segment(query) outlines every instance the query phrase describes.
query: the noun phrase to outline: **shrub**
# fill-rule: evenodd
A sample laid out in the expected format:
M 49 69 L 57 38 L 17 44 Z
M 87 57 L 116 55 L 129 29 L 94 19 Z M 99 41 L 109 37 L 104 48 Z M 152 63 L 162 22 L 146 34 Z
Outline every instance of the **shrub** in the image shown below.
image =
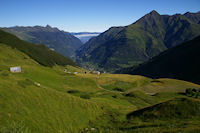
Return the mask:
M 86 99 L 90 99 L 91 98 L 89 94 L 83 94 L 79 96 L 81 97 L 80 98 Z
M 191 88 L 187 88 L 185 92 L 187 96 L 192 96 L 193 94 L 193 92 Z
M 188 88 L 187 88 L 185 92 L 186 95 L 190 97 L 192 97 L 199 98 L 200 96 L 200 91 L 196 89 Z
M 114 87 L 116 88 L 112 89 L 118 91 L 123 92 L 123 89 L 118 87 Z
M 114 95 L 111 97 L 116 98 L 117 98 L 117 95 Z
M 79 93 L 81 91 L 75 90 L 68 90 L 70 91 L 66 91 L 71 94 L 75 93 Z

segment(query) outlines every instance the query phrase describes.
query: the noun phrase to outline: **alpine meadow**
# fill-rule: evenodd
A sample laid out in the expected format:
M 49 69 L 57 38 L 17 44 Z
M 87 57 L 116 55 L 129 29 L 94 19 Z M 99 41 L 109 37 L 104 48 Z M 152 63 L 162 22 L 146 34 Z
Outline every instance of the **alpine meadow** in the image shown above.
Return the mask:
M 1 6 L 0 13 L 3 18 L 0 23 L 0 133 L 200 133 L 200 59 L 200 2 L 197 0 L 185 1 L 176 0 L 162 1 L 156 0 L 152 1 L 142 0 L 97 1 L 85 0 L 70 1 L 61 0 L 55 1 L 41 0 L 20 1 L 15 0 L 11 1 L 0 1 Z

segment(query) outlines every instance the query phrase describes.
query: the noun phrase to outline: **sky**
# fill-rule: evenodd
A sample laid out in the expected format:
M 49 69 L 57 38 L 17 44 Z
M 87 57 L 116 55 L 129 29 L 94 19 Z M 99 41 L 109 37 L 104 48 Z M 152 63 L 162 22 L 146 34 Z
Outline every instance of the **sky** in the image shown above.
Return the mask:
M 70 32 L 81 32 L 85 31 L 92 32 L 102 32 L 108 29 L 113 26 L 125 26 L 130 24 L 134 22 L 146 14 L 154 10 L 161 14 L 167 14 L 172 15 L 178 13 L 182 14 L 186 12 L 196 12 L 200 11 L 200 0 L 0 0 L 0 14 L 1 18 L 0 23 L 0 27 L 23 26 L 33 26 L 37 25 L 44 26 L 48 25 Z

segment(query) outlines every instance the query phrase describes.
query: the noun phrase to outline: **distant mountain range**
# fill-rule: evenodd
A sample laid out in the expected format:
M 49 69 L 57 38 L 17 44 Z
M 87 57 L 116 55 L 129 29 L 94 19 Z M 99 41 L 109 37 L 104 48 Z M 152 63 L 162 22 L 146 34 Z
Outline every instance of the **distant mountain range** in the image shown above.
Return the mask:
M 152 11 L 141 18 L 134 23 L 127 26 L 121 27 L 113 27 L 98 36 L 91 39 L 76 52 L 76 62 L 80 64 L 85 67 L 109 71 L 107 72 L 112 72 L 119 69 L 137 65 L 146 61 L 157 55 L 163 51 L 173 47 L 184 42 L 192 39 L 200 35 L 200 12 L 194 13 L 177 14 L 171 16 L 167 15 L 161 15 L 155 11 Z
M 38 26 L 30 27 L 15 26 L 17 27 L 2 28 L 2 29 L 15 35 L 21 39 L 35 44 L 43 44 L 52 49 L 65 56 L 66 57 L 74 58 L 74 53 L 82 44 L 82 43 L 79 39 L 75 37 L 71 34 L 67 32 L 59 30 L 58 28 L 54 28 L 48 25 L 46 27 Z
M 173 78 L 190 81 L 196 83 L 200 84 L 200 63 L 199 59 L 200 55 L 200 36 L 199 36 L 194 39 L 190 41 L 186 42 L 175 47 L 169 49 L 161 53 L 157 56 L 148 61 L 149 62 L 144 63 L 137 67 L 132 67 L 123 69 L 117 72 L 118 73 L 123 73 L 130 74 L 147 76 L 153 78 Z
M 71 34 L 80 39 L 82 43 L 85 43 L 93 37 L 95 37 L 99 35 L 101 33 L 99 32 L 79 32 L 77 33 L 71 33 Z
M 35 45 L 31 43 L 24 41 L 18 38 L 14 35 L 4 31 L 0 29 L 0 43 L 2 43 L 18 50 L 24 53 L 29 56 L 29 57 L 33 59 L 40 64 L 44 66 L 51 67 L 52 67 L 55 65 L 60 65 L 64 66 L 68 65 L 77 66 L 73 61 L 65 57 L 54 51 L 50 49 L 44 45 Z M 26 58 L 23 59 L 26 60 Z

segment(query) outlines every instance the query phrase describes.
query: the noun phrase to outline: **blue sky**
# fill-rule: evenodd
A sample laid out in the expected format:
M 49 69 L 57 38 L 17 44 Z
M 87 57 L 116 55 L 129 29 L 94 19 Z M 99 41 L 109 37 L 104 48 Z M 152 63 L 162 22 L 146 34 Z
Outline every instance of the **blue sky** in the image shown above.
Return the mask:
M 132 23 L 144 15 L 148 13 L 153 10 L 155 10 L 161 14 L 167 14 L 171 15 L 177 13 L 184 13 L 188 11 L 193 12 L 200 11 L 200 0 L 0 0 L 0 14 L 1 18 L 0 23 L 0 27 L 21 26 L 31 26 L 38 25 L 45 26 L 48 24 L 54 27 L 58 27 L 60 29 L 71 32 L 90 31 L 95 31 L 100 32 L 104 31 L 113 26 L 124 26 Z

